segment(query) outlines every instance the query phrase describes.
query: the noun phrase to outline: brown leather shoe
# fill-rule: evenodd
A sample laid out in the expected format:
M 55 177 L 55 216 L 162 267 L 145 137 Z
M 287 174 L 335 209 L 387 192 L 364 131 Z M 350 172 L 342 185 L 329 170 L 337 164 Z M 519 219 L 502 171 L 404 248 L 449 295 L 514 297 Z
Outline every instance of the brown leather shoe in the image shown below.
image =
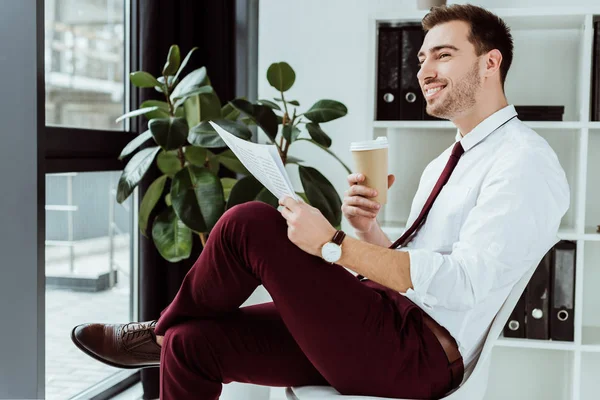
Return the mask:
M 75 345 L 85 353 L 99 361 L 114 367 L 130 369 L 156 367 L 160 366 L 160 356 L 161 348 L 156 342 L 156 336 L 154 332 L 156 321 L 139 322 L 133 322 L 126 324 L 84 324 L 76 326 L 72 331 L 71 338 Z

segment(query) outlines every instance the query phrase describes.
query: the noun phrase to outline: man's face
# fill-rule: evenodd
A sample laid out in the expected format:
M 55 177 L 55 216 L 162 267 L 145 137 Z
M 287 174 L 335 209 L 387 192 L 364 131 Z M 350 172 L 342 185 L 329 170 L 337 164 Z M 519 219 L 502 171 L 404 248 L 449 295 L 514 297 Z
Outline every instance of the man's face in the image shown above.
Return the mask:
M 475 105 L 478 92 L 481 87 L 480 57 L 476 56 L 475 49 L 468 39 L 470 28 L 466 22 L 460 21 L 452 21 L 435 26 L 427 33 L 418 56 L 421 67 L 417 75 L 419 82 L 427 103 L 426 110 L 428 114 L 437 117 L 451 120 L 463 114 Z

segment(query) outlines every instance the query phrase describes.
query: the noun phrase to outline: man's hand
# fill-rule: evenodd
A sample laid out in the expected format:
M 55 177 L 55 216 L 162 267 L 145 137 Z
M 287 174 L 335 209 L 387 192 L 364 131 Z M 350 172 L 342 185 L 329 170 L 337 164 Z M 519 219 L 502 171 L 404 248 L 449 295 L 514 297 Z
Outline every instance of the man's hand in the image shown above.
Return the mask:
M 380 204 L 370 199 L 377 195 L 376 190 L 360 184 L 365 181 L 365 175 L 358 173 L 348 175 L 348 182 L 350 187 L 344 194 L 345 196 L 343 200 L 342 211 L 344 215 L 354 229 L 359 233 L 368 233 L 376 223 L 376 218 L 381 208 Z M 388 175 L 388 189 L 392 186 L 395 180 L 394 175 Z
M 289 197 L 285 196 L 279 200 L 279 204 L 283 207 L 279 210 L 288 223 L 288 238 L 301 249 L 310 254 L 317 256 L 321 256 L 321 247 L 333 238 L 336 230 L 327 220 L 319 210 L 303 202 L 299 202 Z

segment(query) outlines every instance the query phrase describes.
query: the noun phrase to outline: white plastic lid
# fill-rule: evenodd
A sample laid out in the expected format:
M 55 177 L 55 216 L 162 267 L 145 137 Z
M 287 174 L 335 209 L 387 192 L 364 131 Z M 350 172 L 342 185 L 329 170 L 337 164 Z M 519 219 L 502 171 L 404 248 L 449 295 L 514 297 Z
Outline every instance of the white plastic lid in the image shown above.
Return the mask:
M 352 142 L 350 146 L 350 150 L 352 151 L 371 150 L 388 148 L 388 141 L 386 136 L 380 136 L 373 140 L 356 142 Z

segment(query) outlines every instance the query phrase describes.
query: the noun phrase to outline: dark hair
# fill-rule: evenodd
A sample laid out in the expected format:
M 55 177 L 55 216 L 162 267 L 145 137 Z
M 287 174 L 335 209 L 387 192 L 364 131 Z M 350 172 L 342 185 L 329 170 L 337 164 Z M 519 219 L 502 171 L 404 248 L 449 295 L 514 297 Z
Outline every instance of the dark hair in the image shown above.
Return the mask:
M 464 21 L 470 25 L 470 33 L 468 40 L 474 45 L 477 56 L 481 55 L 494 49 L 499 50 L 503 58 L 500 67 L 500 78 L 502 87 L 504 87 L 504 83 L 513 58 L 513 41 L 510 30 L 502 19 L 489 11 L 483 8 L 469 4 L 460 5 L 458 4 L 453 4 L 449 6 L 442 6 L 432 7 L 422 20 L 422 26 L 425 32 L 430 31 L 435 25 L 453 21 Z

